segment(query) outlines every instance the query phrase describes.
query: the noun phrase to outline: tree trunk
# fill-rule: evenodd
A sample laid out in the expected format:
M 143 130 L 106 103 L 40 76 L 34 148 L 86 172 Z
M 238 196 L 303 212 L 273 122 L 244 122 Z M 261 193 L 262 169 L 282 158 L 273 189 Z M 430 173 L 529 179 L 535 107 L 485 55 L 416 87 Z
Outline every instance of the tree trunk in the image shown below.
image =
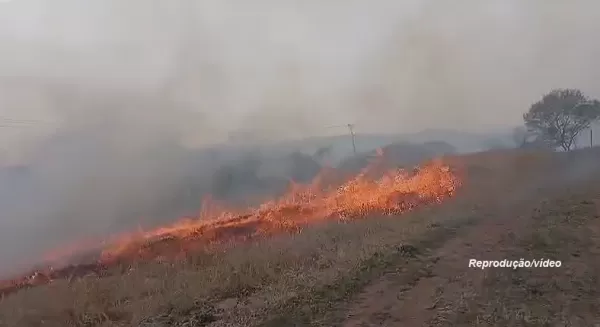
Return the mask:
M 567 152 L 571 150 L 571 146 L 568 144 L 561 144 L 561 146 L 565 152 Z

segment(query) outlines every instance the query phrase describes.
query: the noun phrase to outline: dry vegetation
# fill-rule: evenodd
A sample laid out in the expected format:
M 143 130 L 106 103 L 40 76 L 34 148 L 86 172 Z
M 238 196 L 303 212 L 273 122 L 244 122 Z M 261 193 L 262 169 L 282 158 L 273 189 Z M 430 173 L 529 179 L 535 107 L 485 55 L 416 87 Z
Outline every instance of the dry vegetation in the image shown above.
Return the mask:
M 0 302 L 0 326 L 78 326 L 297 326 L 301 325 L 412 326 L 554 326 L 592 326 L 599 310 L 598 290 L 600 266 L 593 259 L 600 247 L 598 211 L 600 198 L 600 175 L 582 169 L 600 156 L 589 151 L 572 154 L 554 154 L 527 152 L 493 152 L 446 159 L 464 174 L 465 185 L 455 198 L 441 205 L 420 209 L 399 217 L 374 217 L 357 221 L 314 225 L 300 233 L 257 241 L 244 246 L 232 246 L 211 254 L 197 254 L 177 263 L 140 263 L 103 276 L 60 281 L 7 296 Z M 467 268 L 468 258 L 487 259 L 516 258 L 553 258 L 563 260 L 563 267 L 532 270 L 488 269 L 484 271 Z

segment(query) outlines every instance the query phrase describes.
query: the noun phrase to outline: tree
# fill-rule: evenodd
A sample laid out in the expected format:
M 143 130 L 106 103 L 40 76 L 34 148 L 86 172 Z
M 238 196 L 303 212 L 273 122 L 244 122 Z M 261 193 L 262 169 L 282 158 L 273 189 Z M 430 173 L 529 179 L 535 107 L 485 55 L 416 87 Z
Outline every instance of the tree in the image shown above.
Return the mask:
M 573 144 L 580 132 L 589 128 L 593 122 L 600 119 L 600 101 L 590 99 L 583 94 L 580 90 L 574 89 L 555 89 L 546 95 L 539 101 L 533 104 L 530 108 L 528 112 L 523 115 L 524 122 L 529 131 L 535 134 L 537 140 L 550 142 L 556 147 L 560 147 L 566 151 L 571 150 Z

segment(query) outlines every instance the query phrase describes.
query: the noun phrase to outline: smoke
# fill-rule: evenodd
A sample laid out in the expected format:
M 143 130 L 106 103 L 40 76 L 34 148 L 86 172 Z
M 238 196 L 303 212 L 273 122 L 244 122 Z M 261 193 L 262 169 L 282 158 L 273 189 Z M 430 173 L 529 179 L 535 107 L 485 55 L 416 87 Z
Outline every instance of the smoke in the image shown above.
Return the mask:
M 121 100 L 115 103 L 105 103 L 104 111 L 90 110 L 84 118 L 72 113 L 62 129 L 44 141 L 32 154 L 27 165 L 19 170 L 4 169 L 1 188 L 5 195 L 2 207 L 2 231 L 0 256 L 2 264 L 0 272 L 15 267 L 4 267 L 8 263 L 32 264 L 31 260 L 39 260 L 41 254 L 74 241 L 91 238 L 96 239 L 112 232 L 135 229 L 138 224 L 147 226 L 154 214 L 173 214 L 172 208 L 165 208 L 162 212 L 160 206 L 169 207 L 171 197 L 180 195 L 185 183 L 185 174 L 189 173 L 186 163 L 186 152 L 180 145 L 172 115 L 166 115 L 152 104 Z M 21 193 L 11 193 L 16 184 Z M 13 179 L 13 185 L 5 184 L 8 179 Z M 86 98 L 89 106 L 95 99 Z
M 581 88 L 593 97 L 600 93 L 597 81 L 598 70 L 593 63 L 600 51 L 593 39 L 598 24 L 595 15 L 599 5 L 592 1 L 451 1 L 422 0 L 365 2 L 353 1 L 304 2 L 261 0 L 245 3 L 233 1 L 106 1 L 92 5 L 66 0 L 51 2 L 24 0 L 6 4 L 3 8 L 5 38 L 18 45 L 8 51 L 5 70 L 21 74 L 37 75 L 74 81 L 78 84 L 168 93 L 203 113 L 211 132 L 194 139 L 224 140 L 229 132 L 241 129 L 253 131 L 259 137 L 273 139 L 323 134 L 326 125 L 356 122 L 360 131 L 415 131 L 427 128 L 455 128 L 481 130 L 519 123 L 524 110 L 550 88 L 564 86 Z
M 115 233 L 134 230 L 139 227 L 152 228 L 185 215 L 196 215 L 200 209 L 203 197 L 211 194 L 223 199 L 241 203 L 283 190 L 290 177 L 305 172 L 314 177 L 321 166 L 309 156 L 292 156 L 287 160 L 275 160 L 250 149 L 231 149 L 224 147 L 213 149 L 189 149 L 183 145 L 182 130 L 186 119 L 196 118 L 175 103 L 130 93 L 78 92 L 73 88 L 55 99 L 56 111 L 63 120 L 63 127 L 44 140 L 31 152 L 26 165 L 0 169 L 0 205 L 2 216 L 0 223 L 0 274 L 14 273 L 39 262 L 44 254 L 87 240 L 102 240 Z M 265 161 L 271 164 L 268 168 L 261 167 Z M 301 161 L 304 167 L 295 167 Z
M 84 2 L 76 0 L 16 0 L 0 4 L 0 39 L 4 44 L 0 60 L 0 116 L 40 121 L 26 130 L 0 129 L 6 157 L 27 165 L 27 172 L 9 172 L 0 178 L 0 272 L 12 269 L 4 264 L 72 239 L 108 233 L 118 228 L 130 227 L 170 205 L 174 207 L 191 175 L 202 192 L 211 190 L 210 181 L 219 166 L 234 159 L 215 159 L 206 153 L 197 161 L 191 148 L 217 143 L 240 131 L 248 139 L 270 141 L 328 133 L 327 125 L 355 123 L 359 132 L 410 132 L 428 128 L 450 128 L 473 131 L 507 127 L 520 123 L 522 113 L 544 93 L 555 87 L 578 87 L 592 97 L 600 97 L 600 67 L 594 63 L 600 55 L 600 44 L 593 41 L 600 22 L 595 15 L 600 9 L 597 1 L 479 1 L 389 0 L 371 1 L 345 0 L 317 1 L 147 0 Z M 49 129 L 43 122 L 53 121 Z
M 400 126 L 406 128 L 447 127 L 482 131 L 521 123 L 521 115 L 536 100 L 551 89 L 563 86 L 577 87 L 594 97 L 600 96 L 600 84 L 592 77 L 599 73 L 592 58 L 600 53 L 600 45 L 590 41 L 598 22 L 593 13 L 599 4 L 589 1 L 562 2 L 558 1 L 458 1 L 448 2 L 424 0 L 422 10 L 411 19 L 400 21 L 388 43 L 371 62 L 375 68 L 367 70 L 373 87 L 356 89 L 370 91 L 365 98 L 378 113 L 369 116 L 373 126 L 382 126 L 381 117 L 385 117 L 389 127 Z M 370 119 L 357 107 L 357 115 L 364 120 Z

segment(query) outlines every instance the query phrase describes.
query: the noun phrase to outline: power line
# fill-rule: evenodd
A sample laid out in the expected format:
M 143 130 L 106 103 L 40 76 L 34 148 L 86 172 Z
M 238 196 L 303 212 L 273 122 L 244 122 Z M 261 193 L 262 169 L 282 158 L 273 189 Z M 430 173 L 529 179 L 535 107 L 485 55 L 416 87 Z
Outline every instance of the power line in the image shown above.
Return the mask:
M 0 120 L 0 126 L 4 126 L 23 127 L 33 127 L 38 126 L 38 124 L 32 123 L 25 123 L 8 121 L 4 121 Z
M 28 119 L 18 119 L 7 117 L 0 116 L 0 127 L 32 127 L 42 125 L 47 125 L 54 124 L 53 122 L 43 121 L 44 120 Z
M 37 119 L 21 119 L 8 117 L 4 116 L 0 116 L 0 120 L 14 121 L 19 122 L 39 122 L 43 123 L 48 121 L 46 121 Z
M 0 127 L 19 128 L 27 128 L 32 126 L 24 125 L 16 125 L 12 124 L 14 125 L 8 124 L 0 124 Z

